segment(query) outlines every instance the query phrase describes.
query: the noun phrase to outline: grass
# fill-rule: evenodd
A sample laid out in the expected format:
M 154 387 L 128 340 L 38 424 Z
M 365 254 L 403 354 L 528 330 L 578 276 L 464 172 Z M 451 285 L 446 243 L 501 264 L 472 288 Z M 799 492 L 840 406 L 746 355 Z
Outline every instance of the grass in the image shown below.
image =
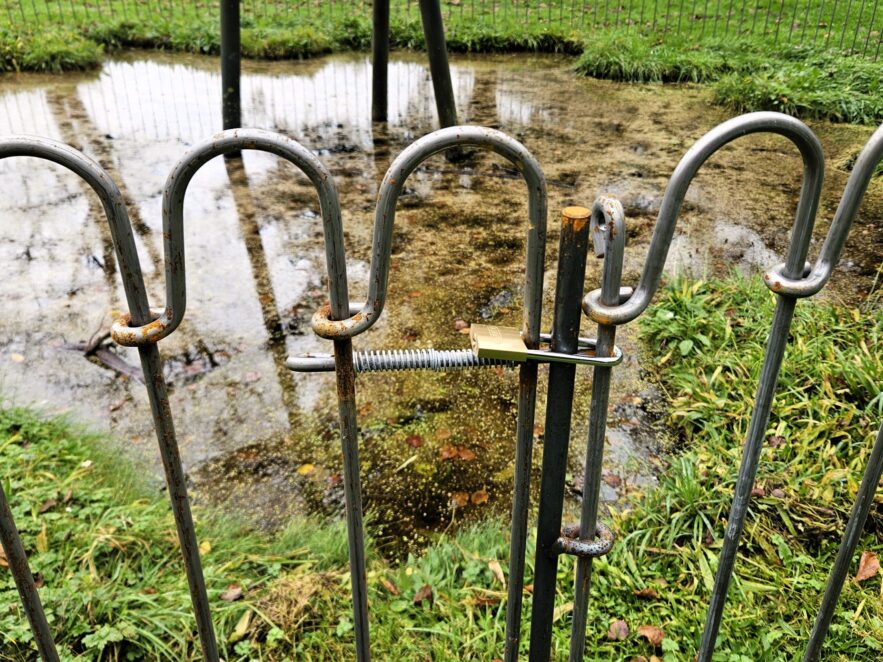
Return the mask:
M 806 0 L 762 0 L 752 3 L 649 2 L 638 0 L 588 5 L 567 0 L 532 2 L 460 0 L 442 3 L 449 50 L 460 52 L 500 52 L 523 51 L 559 52 L 579 56 L 576 69 L 584 75 L 634 82 L 690 82 L 711 84 L 714 101 L 738 111 L 777 110 L 803 117 L 867 124 L 883 122 L 882 73 L 876 59 L 883 22 L 883 12 L 871 12 L 870 3 L 810 3 Z M 189 2 L 175 5 L 147 0 L 110 0 L 86 5 L 48 0 L 35 0 L 0 15 L 0 70 L 59 71 L 97 66 L 103 49 L 126 47 L 160 48 L 215 55 L 220 47 L 216 3 Z M 268 59 L 304 58 L 342 50 L 365 50 L 371 47 L 370 3 L 342 2 L 280 2 L 243 2 L 242 47 L 245 57 Z M 423 48 L 423 36 L 416 2 L 392 0 L 391 41 L 393 48 Z
M 656 489 L 611 519 L 619 540 L 610 555 L 594 564 L 586 659 L 631 660 L 656 655 L 667 660 L 693 660 L 720 547 L 774 299 L 758 280 L 735 278 L 705 282 L 676 281 L 665 289 L 640 323 L 646 346 L 645 365 L 655 365 L 670 402 L 670 422 L 680 438 Z M 799 659 L 883 409 L 879 386 L 883 378 L 883 311 L 872 305 L 853 310 L 826 303 L 799 303 L 761 463 L 716 657 L 717 662 Z M 197 660 L 187 593 L 174 541 L 174 526 L 164 496 L 139 485 L 136 471 L 107 450 L 103 442 L 59 421 L 48 421 L 20 409 L 0 410 L 0 463 L 3 481 L 35 570 L 43 577 L 42 597 L 66 655 L 92 659 Z M 271 537 L 197 510 L 207 581 L 220 641 L 229 660 L 337 660 L 353 658 L 345 534 L 340 522 L 299 521 Z M 370 551 L 369 586 L 373 651 L 383 659 L 487 660 L 502 656 L 507 552 L 507 522 L 490 520 L 439 536 L 424 552 L 393 566 Z M 864 582 L 847 581 L 826 648 L 825 660 L 876 660 L 883 656 L 883 610 L 880 575 Z M 0 569 L 0 659 L 23 659 L 31 648 L 10 576 Z M 570 622 L 572 561 L 561 563 L 552 658 L 565 660 Z M 880 552 L 883 511 L 875 507 L 859 549 Z M 658 648 L 636 633 L 644 625 L 660 627 L 666 635 Z M 607 630 L 616 619 L 624 621 L 630 633 L 624 640 L 610 640 Z M 232 583 L 245 589 L 243 599 L 227 603 L 219 597 Z M 525 632 L 529 621 L 530 597 L 525 596 Z

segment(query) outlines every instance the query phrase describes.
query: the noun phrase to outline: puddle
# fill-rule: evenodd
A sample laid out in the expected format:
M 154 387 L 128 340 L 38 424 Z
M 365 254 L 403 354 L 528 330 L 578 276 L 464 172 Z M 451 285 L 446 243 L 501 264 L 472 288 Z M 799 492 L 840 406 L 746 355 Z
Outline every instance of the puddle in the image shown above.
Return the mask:
M 309 330 L 310 314 L 327 296 L 322 238 L 314 192 L 305 179 L 274 157 L 247 151 L 241 166 L 214 159 L 192 180 L 185 205 L 188 311 L 180 330 L 161 343 L 184 461 L 200 498 L 247 510 L 261 526 L 273 527 L 295 509 L 341 512 L 342 497 L 333 382 L 329 375 L 294 375 L 283 367 L 286 354 L 331 350 Z M 127 452 L 159 467 L 144 389 L 125 367 L 138 365 L 136 353 L 99 342 L 124 302 L 108 231 L 97 202 L 73 175 L 31 159 L 0 161 L 6 196 L 0 203 L 0 294 L 5 314 L 0 339 L 0 393 L 13 402 L 35 404 L 51 412 L 65 411 L 120 438 Z M 562 58 L 523 56 L 452 57 L 452 73 L 461 121 L 497 127 L 523 141 L 544 166 L 551 194 L 545 328 L 551 325 L 558 215 L 565 205 L 588 205 L 601 192 L 619 196 L 627 210 L 629 235 L 624 281 L 636 282 L 666 182 L 676 163 L 697 137 L 727 117 L 700 89 L 616 84 L 575 78 Z M 491 369 L 466 373 L 403 373 L 361 376 L 358 381 L 364 491 L 379 532 L 418 545 L 424 532 L 510 504 L 517 376 L 512 371 Z M 462 321 L 519 325 L 526 213 L 525 187 L 508 163 L 481 153 L 468 163 L 454 165 L 437 156 L 411 176 L 397 216 L 388 304 L 382 321 L 356 341 L 356 348 L 466 347 Z M 220 130 L 220 83 L 214 58 L 139 52 L 110 58 L 99 72 L 63 76 L 7 75 L 0 78 L 0 134 L 31 133 L 64 140 L 98 159 L 120 185 L 128 201 L 152 305 L 163 303 L 161 193 L 166 174 L 188 147 Z M 390 67 L 390 126 L 370 124 L 370 65 L 362 54 L 299 62 L 245 63 L 242 88 L 244 123 L 289 134 L 317 153 L 332 171 L 342 199 L 352 300 L 365 296 L 376 188 L 392 158 L 413 140 L 433 129 L 436 122 L 429 73 L 419 55 L 396 55 Z M 768 137 L 740 141 L 712 159 L 690 190 L 667 268 L 700 275 L 769 267 L 782 256 L 800 185 L 800 158 L 784 139 Z M 640 370 L 634 327 L 626 327 L 617 338 L 628 359 L 615 371 L 604 497 L 610 503 L 652 485 L 659 463 L 658 398 Z M 881 196 L 871 194 L 833 284 L 841 295 L 852 300 L 867 292 L 881 258 Z M 816 123 L 830 164 L 847 163 L 871 132 L 868 128 Z M 591 373 L 579 371 L 570 491 L 580 489 Z M 816 251 L 849 173 L 830 166 Z M 590 258 L 587 290 L 599 283 L 600 263 Z

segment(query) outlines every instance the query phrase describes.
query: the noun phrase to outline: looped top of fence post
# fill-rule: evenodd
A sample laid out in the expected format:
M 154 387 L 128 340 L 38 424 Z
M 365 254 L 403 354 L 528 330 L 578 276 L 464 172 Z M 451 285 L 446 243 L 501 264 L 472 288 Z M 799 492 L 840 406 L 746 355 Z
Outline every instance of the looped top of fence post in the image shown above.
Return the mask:
M 258 129 L 232 129 L 218 134 L 196 146 L 180 159 L 168 177 L 165 185 L 162 205 L 165 260 L 166 308 L 147 323 L 141 321 L 141 326 L 130 326 L 126 316 L 115 322 L 112 328 L 113 339 L 121 345 L 134 346 L 154 343 L 172 333 L 184 318 L 186 303 L 185 253 L 183 231 L 183 204 L 188 185 L 195 174 L 207 161 L 223 154 L 251 149 L 272 153 L 287 160 L 299 168 L 310 180 L 317 190 L 324 229 L 327 267 L 330 285 L 331 315 L 341 319 L 348 317 L 349 312 L 346 269 L 339 199 L 329 171 L 313 153 L 298 143 L 282 135 Z
M 838 261 L 852 225 L 866 193 L 868 186 L 878 164 L 883 158 L 883 124 L 871 136 L 857 158 L 846 185 L 825 240 L 814 265 L 798 278 L 786 276 L 786 265 L 782 264 L 775 266 L 764 274 L 764 281 L 771 290 L 777 293 L 800 298 L 812 296 L 819 292 L 829 280 Z
M 787 274 L 794 278 L 801 278 L 817 210 L 824 173 L 824 159 L 820 142 L 813 132 L 802 122 L 784 114 L 772 112 L 757 112 L 743 115 L 722 123 L 701 137 L 680 161 L 673 174 L 663 197 L 649 251 L 639 283 L 631 297 L 622 304 L 614 306 L 604 305 L 600 300 L 600 291 L 589 292 L 583 303 L 584 311 L 597 323 L 620 325 L 632 321 L 644 311 L 658 288 L 679 213 L 689 186 L 704 162 L 722 147 L 740 137 L 756 133 L 775 133 L 790 139 L 798 148 L 803 158 L 803 182 L 794 222 L 786 265 Z
M 332 339 L 353 337 L 370 328 L 378 319 L 384 308 L 387 291 L 393 228 L 397 202 L 408 176 L 424 161 L 433 155 L 455 146 L 477 146 L 492 150 L 511 161 L 522 174 L 527 182 L 529 199 L 529 218 L 523 338 L 529 347 L 535 347 L 539 339 L 544 267 L 547 213 L 547 199 L 545 178 L 538 162 L 520 142 L 497 130 L 472 126 L 457 126 L 437 130 L 414 142 L 393 161 L 382 182 L 375 213 L 374 234 L 367 301 L 359 312 L 348 319 L 337 321 L 329 320 L 321 309 L 313 317 L 312 324 L 314 332 L 321 337 Z
M 151 315 L 139 260 L 128 214 L 122 194 L 114 181 L 97 162 L 67 144 L 47 138 L 28 136 L 10 136 L 0 140 L 0 159 L 18 156 L 30 156 L 54 162 L 73 172 L 85 181 L 98 195 L 107 218 L 116 251 L 126 299 L 133 319 L 138 324 L 149 323 Z

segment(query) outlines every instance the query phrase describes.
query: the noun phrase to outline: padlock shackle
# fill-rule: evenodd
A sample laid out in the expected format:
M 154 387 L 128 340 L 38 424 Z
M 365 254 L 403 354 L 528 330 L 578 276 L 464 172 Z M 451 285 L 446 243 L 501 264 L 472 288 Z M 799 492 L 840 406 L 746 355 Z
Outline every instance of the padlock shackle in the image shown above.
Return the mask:
M 525 178 L 528 190 L 527 262 L 525 276 L 523 336 L 529 347 L 534 347 L 539 340 L 544 270 L 547 216 L 547 195 L 545 178 L 539 163 L 521 143 L 497 130 L 472 126 L 457 126 L 438 130 L 423 137 L 410 145 L 394 160 L 381 183 L 375 217 L 372 252 L 367 300 L 363 308 L 349 319 L 336 321 L 328 319 L 327 310 L 321 309 L 313 318 L 313 330 L 320 336 L 326 338 L 350 338 L 365 331 L 375 323 L 383 311 L 386 300 L 396 206 L 408 176 L 429 157 L 454 147 L 473 146 L 491 150 L 511 161 Z

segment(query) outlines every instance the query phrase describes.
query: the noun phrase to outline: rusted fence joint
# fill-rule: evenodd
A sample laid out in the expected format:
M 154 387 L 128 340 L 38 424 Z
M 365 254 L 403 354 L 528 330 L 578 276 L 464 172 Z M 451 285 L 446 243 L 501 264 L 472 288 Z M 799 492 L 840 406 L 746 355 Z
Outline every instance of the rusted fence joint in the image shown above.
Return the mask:
M 586 539 L 580 538 L 580 524 L 565 525 L 562 529 L 561 536 L 556 541 L 553 549 L 556 554 L 566 554 L 583 558 L 604 556 L 611 550 L 615 540 L 615 535 L 607 525 L 599 522 L 595 528 L 595 535 L 593 539 Z
M 131 326 L 131 316 L 128 312 L 122 315 L 114 321 L 111 327 L 111 336 L 114 342 L 120 345 L 130 347 L 138 347 L 156 343 L 168 335 L 173 329 L 171 325 L 172 317 L 169 310 L 150 308 L 152 321 L 145 325 Z

